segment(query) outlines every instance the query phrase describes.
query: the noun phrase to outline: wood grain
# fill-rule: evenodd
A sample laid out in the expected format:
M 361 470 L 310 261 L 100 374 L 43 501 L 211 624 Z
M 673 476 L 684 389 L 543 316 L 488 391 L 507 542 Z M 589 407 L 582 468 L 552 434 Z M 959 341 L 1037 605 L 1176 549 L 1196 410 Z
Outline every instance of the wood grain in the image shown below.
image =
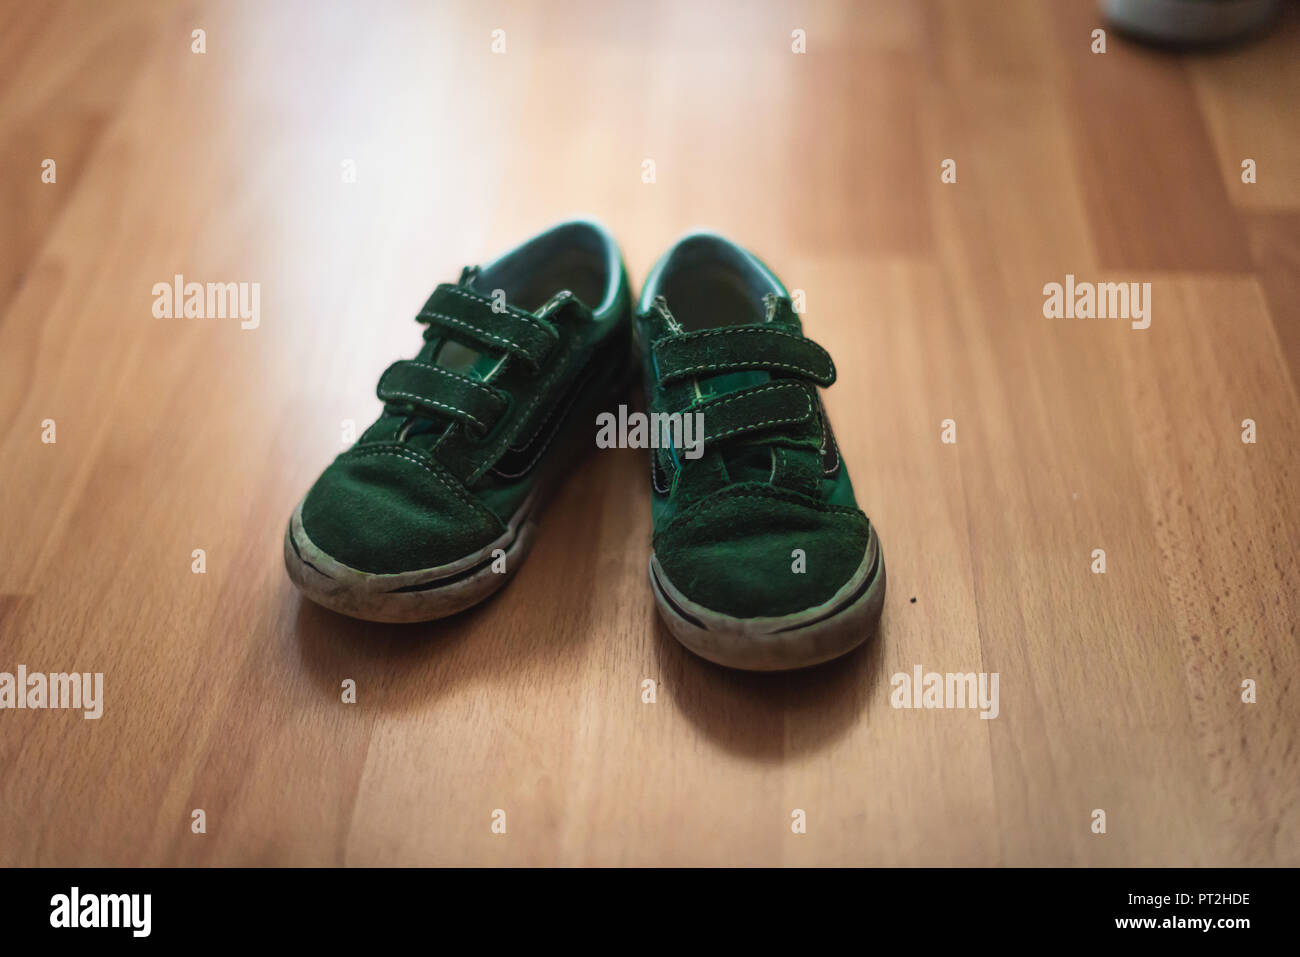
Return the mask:
M 1205 55 L 1156 54 L 1112 36 L 1105 56 L 1088 52 L 1094 6 L 883 2 L 559 4 L 62 3 L 0 6 L 0 668 L 105 673 L 104 717 L 51 710 L 0 711 L 0 865 L 22 864 L 922 864 L 1300 864 L 1297 427 L 1296 251 L 1299 247 L 1296 8 L 1261 43 Z M 733 235 L 808 295 L 807 332 L 833 352 L 841 380 L 824 395 L 861 502 L 881 531 L 891 582 L 877 641 L 834 665 L 786 676 L 733 673 L 690 656 L 658 621 L 646 578 L 650 531 L 645 461 L 638 451 L 592 452 L 548 509 L 534 553 L 507 590 L 483 606 L 431 626 L 381 626 L 345 619 L 300 600 L 281 568 L 280 535 L 292 506 L 339 448 L 342 420 L 371 421 L 378 373 L 419 344 L 414 312 L 437 283 L 573 212 L 595 213 L 620 237 L 635 281 L 680 231 L 703 224 Z M 1152 324 L 1043 318 L 1043 285 L 1065 278 L 1152 283 Z M 151 286 L 178 273 L 196 281 L 261 282 L 261 323 L 153 318 Z M 1001 714 L 891 708 L 891 676 L 918 666 L 940 672 L 998 672 Z M 1259 183 L 1241 184 L 1238 153 L 1260 161 Z M 807 30 L 808 53 L 790 52 L 794 28 Z M 43 158 L 57 159 L 57 182 L 41 183 Z M 940 443 L 943 419 L 957 422 L 957 444 Z M 207 53 L 190 52 L 193 29 L 207 30 Z M 939 181 L 945 158 L 957 160 L 957 183 Z M 791 833 L 792 810 L 807 812 L 807 834 Z M 357 682 L 357 704 L 340 702 L 344 679 Z M 508 812 L 505 836 L 489 829 L 496 808 Z M 207 833 L 191 833 L 193 809 L 207 812 Z M 1257 422 L 1258 442 L 1241 442 L 1243 419 Z M 40 441 L 45 418 L 57 421 L 57 443 Z

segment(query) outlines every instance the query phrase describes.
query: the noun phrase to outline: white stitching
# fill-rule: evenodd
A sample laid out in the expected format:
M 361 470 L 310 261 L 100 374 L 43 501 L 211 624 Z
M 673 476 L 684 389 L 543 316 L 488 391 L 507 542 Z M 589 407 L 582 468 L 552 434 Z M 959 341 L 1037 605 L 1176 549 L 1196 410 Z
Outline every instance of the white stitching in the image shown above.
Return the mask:
M 685 329 L 667 308 L 666 299 L 662 296 L 656 296 L 651 306 L 657 310 L 670 328 L 680 335 Z
M 435 317 L 458 325 L 477 333 L 487 336 L 513 350 L 520 350 L 524 348 L 520 344 L 479 328 L 447 314 L 430 310 L 424 310 L 419 314 L 422 316 Z
M 778 424 L 790 424 L 803 421 L 807 418 L 807 413 L 793 418 L 770 419 L 737 427 L 714 435 L 706 434 L 705 439 L 715 441 L 742 432 L 755 430 L 766 426 Z
M 413 455 L 405 450 L 397 450 L 386 448 L 364 450 L 352 453 L 350 457 L 357 458 L 380 456 L 394 457 L 405 460 L 427 471 L 432 475 L 445 487 L 451 491 L 463 502 L 472 506 L 476 505 L 463 489 L 458 489 L 450 483 L 426 461 Z
M 389 389 L 385 394 L 412 399 L 421 404 L 431 404 L 457 414 L 465 416 L 486 432 L 490 427 L 471 412 L 426 396 L 404 391 Z M 409 365 L 442 373 L 455 381 L 466 383 L 487 394 L 495 401 L 502 401 L 496 392 L 467 377 L 456 374 L 437 366 L 414 360 L 407 360 Z M 384 382 L 390 377 L 387 370 L 381 379 L 377 389 L 384 390 Z
M 405 364 L 437 372 L 447 376 L 457 381 L 470 385 L 487 393 L 493 398 L 498 398 L 497 393 L 478 380 L 454 372 L 437 365 L 423 362 L 419 360 L 404 360 Z
M 539 355 L 534 355 L 532 347 L 516 340 L 508 339 L 444 313 L 426 309 L 419 312 L 419 317 L 424 318 L 434 317 L 463 327 L 475 333 L 486 336 L 500 343 L 509 351 L 520 355 L 533 364 L 540 364 L 549 354 L 549 349 Z M 558 337 L 551 336 L 544 328 L 534 325 L 528 327 L 552 343 L 558 342 Z
M 469 419 L 487 432 L 487 425 L 476 416 L 468 411 L 431 398 L 412 393 L 396 390 L 390 390 L 385 394 L 409 398 L 415 400 L 421 404 L 430 404 L 465 417 Z
M 681 338 L 685 340 L 700 339 L 720 335 L 739 335 L 749 333 L 759 333 L 769 336 L 774 335 L 795 340 L 808 346 L 825 357 L 830 369 L 829 378 L 834 379 L 836 375 L 833 359 L 823 347 L 803 336 L 769 328 L 723 328 L 686 333 Z M 794 365 L 774 362 L 763 362 L 759 364 L 792 369 L 816 376 L 818 372 Z M 691 367 L 671 373 L 673 377 L 715 367 L 711 364 Z M 654 347 L 657 351 L 661 345 L 669 344 L 676 340 L 674 336 L 656 341 Z M 716 368 L 731 368 L 735 365 L 721 365 Z
M 494 301 L 477 293 L 472 294 L 459 287 L 445 286 L 444 290 L 450 293 L 490 307 L 494 305 Z M 536 322 L 532 316 L 525 317 L 519 314 L 519 311 L 507 304 L 506 311 L 500 312 L 493 310 L 495 315 L 505 315 L 539 331 L 546 332 Z
M 799 422 L 807 418 L 812 412 L 811 399 L 801 386 L 783 383 L 763 387 L 750 392 L 738 393 L 726 398 L 708 403 L 696 408 L 685 410 L 689 413 L 693 411 L 705 413 L 711 408 L 719 409 L 732 402 L 743 401 L 749 397 L 756 396 L 768 391 L 797 389 L 802 392 L 806 407 L 802 415 L 795 418 L 771 419 L 756 423 L 751 423 L 714 435 L 705 434 L 705 441 L 717 440 L 742 431 L 747 431 L 770 425 Z
M 455 381 L 472 387 L 477 391 L 489 397 L 492 401 L 504 404 L 505 401 L 499 392 L 484 383 L 464 375 L 453 372 L 442 367 L 417 360 L 404 360 L 405 364 L 440 373 Z
M 729 369 L 754 367 L 786 369 L 804 373 L 814 379 L 819 379 L 823 377 L 821 373 L 816 370 L 792 364 L 773 361 L 755 360 L 749 361 L 742 360 L 730 363 L 718 363 L 698 365 L 684 368 L 673 371 L 664 379 L 673 379 L 700 371 L 720 371 Z
M 651 454 L 650 458 L 651 468 L 652 486 L 656 492 L 663 493 L 667 493 L 671 490 L 671 486 L 660 488 L 657 481 L 657 475 L 658 471 L 655 467 L 657 463 L 656 458 L 657 454 L 657 450 L 651 450 Z

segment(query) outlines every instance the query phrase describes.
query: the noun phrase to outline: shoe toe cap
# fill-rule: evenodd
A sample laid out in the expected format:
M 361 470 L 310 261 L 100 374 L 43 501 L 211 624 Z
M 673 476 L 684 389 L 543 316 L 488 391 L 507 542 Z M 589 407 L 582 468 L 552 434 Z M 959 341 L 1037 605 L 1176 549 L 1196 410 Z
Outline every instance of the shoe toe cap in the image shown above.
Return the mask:
M 668 580 L 685 598 L 711 611 L 739 618 L 778 617 L 797 613 L 827 603 L 858 571 L 871 543 L 870 523 L 862 511 L 783 496 L 753 493 L 715 497 L 681 515 L 655 538 L 655 555 Z
M 490 544 L 503 531 L 503 524 L 484 508 L 455 493 L 447 479 L 411 453 L 396 452 L 343 455 L 324 471 L 302 503 L 302 528 L 312 544 L 338 562 L 356 570 L 374 574 L 393 574 L 441 566 L 458 560 Z

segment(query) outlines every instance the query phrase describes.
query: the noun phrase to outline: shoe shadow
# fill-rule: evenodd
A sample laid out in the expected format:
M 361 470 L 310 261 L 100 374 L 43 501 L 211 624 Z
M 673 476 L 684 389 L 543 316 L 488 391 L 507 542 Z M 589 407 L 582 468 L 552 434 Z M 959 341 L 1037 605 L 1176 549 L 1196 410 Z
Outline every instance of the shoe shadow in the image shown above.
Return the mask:
M 785 672 L 753 672 L 730 669 L 700 658 L 680 644 L 656 613 L 655 648 L 669 696 L 680 712 L 711 740 L 728 751 L 760 762 L 777 764 L 795 757 L 806 757 L 830 745 L 860 723 L 863 711 L 879 689 L 883 671 L 883 644 L 888 614 L 886 609 L 875 635 L 847 655 L 811 668 Z
M 413 624 L 388 624 L 364 621 L 335 613 L 295 593 L 289 600 L 297 603 L 291 626 L 304 669 L 323 694 L 337 697 L 341 692 L 341 682 L 346 678 L 355 679 L 359 700 L 388 712 L 412 709 L 445 690 L 449 670 L 442 665 L 456 657 L 458 669 L 473 667 L 473 657 L 462 653 L 485 623 L 490 628 L 493 608 L 502 592 L 509 591 L 510 584 L 482 604 L 445 619 Z

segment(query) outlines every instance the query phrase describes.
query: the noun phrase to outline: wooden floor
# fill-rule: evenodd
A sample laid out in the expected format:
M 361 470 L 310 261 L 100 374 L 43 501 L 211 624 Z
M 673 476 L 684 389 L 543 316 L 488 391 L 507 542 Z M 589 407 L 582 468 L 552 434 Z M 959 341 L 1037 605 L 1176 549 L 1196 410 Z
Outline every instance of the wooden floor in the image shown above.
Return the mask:
M 1300 568 L 1300 119 L 1300 17 L 1295 9 L 1259 44 L 1194 58 L 1136 48 L 1115 35 L 1094 55 L 1092 3 L 847 2 L 603 4 L 2 3 L 0 15 L 0 670 L 104 672 L 103 718 L 38 709 L 0 712 L 0 864 L 1300 864 Z M 442 624 L 396 627 L 353 622 L 300 601 L 282 569 L 281 533 L 292 506 L 340 448 L 342 420 L 372 421 L 379 372 L 420 344 L 414 314 L 436 283 L 576 211 L 600 216 L 621 239 L 634 282 L 682 230 L 707 224 L 750 246 L 807 297 L 806 331 L 834 354 L 841 380 L 824 395 L 859 494 L 884 543 L 890 583 L 880 639 L 836 665 L 783 677 L 730 673 L 687 654 L 658 622 L 646 575 L 651 523 L 643 452 L 594 452 L 547 512 L 534 554 L 509 588 L 484 606 Z M 999 673 L 1000 714 L 891 708 L 891 675 L 924 671 Z M 152 286 L 178 274 L 193 282 L 260 282 L 260 322 L 154 318 Z M 1151 282 L 1151 323 L 1044 318 L 1044 285 L 1075 280 Z M 792 30 L 806 30 L 807 54 L 792 53 Z M 942 420 L 955 420 L 957 443 L 941 443 Z

